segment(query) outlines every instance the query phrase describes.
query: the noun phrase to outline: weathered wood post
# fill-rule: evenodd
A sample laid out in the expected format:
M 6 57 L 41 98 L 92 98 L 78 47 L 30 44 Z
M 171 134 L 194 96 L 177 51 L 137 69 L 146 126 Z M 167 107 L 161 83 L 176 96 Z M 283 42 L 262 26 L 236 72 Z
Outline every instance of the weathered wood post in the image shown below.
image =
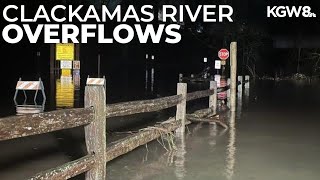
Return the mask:
M 105 161 L 106 157 L 106 91 L 103 85 L 87 85 L 85 88 L 85 107 L 94 107 L 95 113 L 95 120 L 90 124 L 85 127 L 85 136 L 88 154 L 95 154 L 96 163 L 95 167 L 86 173 L 86 180 L 106 180 L 106 165 Z
M 210 81 L 210 89 L 213 90 L 214 90 L 214 94 L 213 94 L 209 96 L 209 108 L 212 108 L 213 110 L 213 114 L 216 114 L 217 104 L 217 82 L 213 81 Z
M 177 88 L 177 95 L 181 95 L 182 97 L 182 101 L 177 105 L 176 114 L 176 120 L 181 120 L 181 127 L 176 130 L 176 133 L 184 134 L 185 130 L 186 111 L 186 106 L 187 88 L 187 83 L 178 83 Z
M 237 77 L 237 42 L 232 42 L 230 45 L 231 54 L 230 59 L 230 67 L 231 65 L 230 72 L 230 77 L 231 81 L 230 88 L 230 108 L 231 111 L 236 111 L 236 99 Z

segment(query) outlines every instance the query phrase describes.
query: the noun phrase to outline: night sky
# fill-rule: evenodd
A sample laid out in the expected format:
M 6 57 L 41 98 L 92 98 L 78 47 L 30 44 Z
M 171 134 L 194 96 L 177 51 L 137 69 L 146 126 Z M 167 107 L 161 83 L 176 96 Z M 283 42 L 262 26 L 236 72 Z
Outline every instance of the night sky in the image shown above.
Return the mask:
M 302 47 L 317 48 L 319 44 L 318 38 L 320 13 L 317 18 L 266 18 L 266 5 L 309 5 L 315 13 L 319 12 L 320 2 L 316 0 L 280 0 L 245 0 L 243 1 L 226 1 L 234 7 L 235 13 L 235 23 L 244 23 L 259 28 L 268 33 L 268 38 L 264 40 L 265 45 L 264 50 L 264 57 L 269 57 L 262 61 L 260 65 L 269 67 L 262 71 L 267 72 L 270 67 L 275 67 L 286 63 L 286 61 L 279 62 L 275 59 L 282 57 L 287 58 L 286 51 L 276 48 L 289 48 Z M 206 56 L 214 59 L 219 48 L 223 46 L 223 32 L 224 26 L 221 24 L 199 24 L 206 28 L 203 34 L 198 35 L 194 33 L 198 24 L 194 22 L 180 32 L 184 38 L 179 44 L 173 45 L 169 45 L 164 43 L 158 44 L 140 44 L 136 41 L 126 45 L 114 44 L 102 45 L 98 45 L 94 39 L 87 44 L 82 45 L 81 57 L 85 64 L 89 66 L 96 64 L 90 60 L 95 58 L 99 52 L 108 57 L 108 63 L 115 64 L 142 64 L 144 63 L 141 57 L 144 57 L 146 51 L 153 52 L 164 59 L 161 63 L 166 64 L 188 66 L 200 69 L 202 65 L 194 66 Z M 5 76 L 14 71 L 16 74 L 9 77 L 15 79 L 20 76 L 35 76 L 45 74 L 49 71 L 49 45 L 41 43 L 35 44 L 29 44 L 25 37 L 20 44 L 11 45 L 4 42 L 1 37 L 1 46 L 2 58 L 5 65 L 1 65 L 1 73 Z M 6 4 L 26 4 L 29 12 L 35 11 L 34 7 L 36 7 L 40 2 L 48 7 L 58 4 L 59 1 L 48 0 L 42 1 L 29 0 L 28 2 L 19 0 L 3 0 L 0 6 L 2 11 Z M 203 0 L 201 1 L 188 1 L 188 4 L 194 5 L 203 4 L 209 4 L 210 1 Z M 86 1 L 67 1 L 68 3 L 79 4 L 97 3 L 94 1 Z M 135 1 L 123 0 L 122 5 L 136 3 Z M 2 17 L 0 26 L 2 30 L 6 23 Z M 142 4 L 154 3 L 154 1 L 138 1 Z M 110 21 L 109 27 L 111 29 L 116 25 Z M 37 59 L 36 55 L 39 50 L 41 53 L 41 57 Z M 163 1 L 162 3 L 170 4 L 173 1 Z M 224 1 L 215 1 L 217 4 Z M 130 56 L 130 60 L 124 56 Z M 178 1 L 182 3 L 187 1 Z M 192 29 L 189 32 L 188 28 Z

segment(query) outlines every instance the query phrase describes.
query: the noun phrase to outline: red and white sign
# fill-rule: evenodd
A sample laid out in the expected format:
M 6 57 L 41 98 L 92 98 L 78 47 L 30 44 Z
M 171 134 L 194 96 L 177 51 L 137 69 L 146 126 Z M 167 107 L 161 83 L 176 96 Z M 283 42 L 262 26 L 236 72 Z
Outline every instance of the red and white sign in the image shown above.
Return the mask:
M 103 78 L 88 78 L 87 81 L 87 85 L 97 85 L 100 86 L 98 85 L 103 86 L 105 85 L 105 79 Z
M 226 49 L 222 49 L 218 52 L 218 56 L 221 60 L 225 60 L 229 58 L 229 51 Z
M 227 91 L 222 92 L 218 93 L 218 98 L 219 100 L 223 100 L 227 98 Z M 217 87 L 219 88 L 223 88 L 227 86 L 227 82 L 226 79 L 222 78 L 220 80 L 220 86 Z
M 41 88 L 40 81 L 18 81 L 16 87 L 17 90 L 41 90 Z

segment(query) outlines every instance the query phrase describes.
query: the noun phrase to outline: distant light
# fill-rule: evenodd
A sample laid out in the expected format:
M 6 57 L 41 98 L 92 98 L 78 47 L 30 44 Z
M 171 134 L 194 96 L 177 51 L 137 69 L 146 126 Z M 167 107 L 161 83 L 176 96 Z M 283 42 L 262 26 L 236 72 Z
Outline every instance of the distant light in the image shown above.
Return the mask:
M 202 25 L 200 24 L 198 24 L 196 28 L 196 32 L 199 33 L 203 33 L 203 29 L 204 29 Z
M 148 53 L 147 55 L 146 53 L 146 59 L 150 58 L 149 57 Z
M 208 60 L 206 59 L 208 58 L 204 58 L 204 63 L 207 63 Z
M 151 58 L 153 61 L 155 57 L 154 56 L 153 54 Z

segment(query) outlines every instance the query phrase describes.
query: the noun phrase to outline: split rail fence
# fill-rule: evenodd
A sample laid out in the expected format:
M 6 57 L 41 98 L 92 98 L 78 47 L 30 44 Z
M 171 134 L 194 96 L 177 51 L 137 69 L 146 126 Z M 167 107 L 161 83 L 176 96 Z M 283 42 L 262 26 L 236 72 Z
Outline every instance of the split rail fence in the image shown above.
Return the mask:
M 187 83 L 178 83 L 177 88 L 177 95 L 149 100 L 136 101 L 113 104 L 106 104 L 106 93 L 105 86 L 85 86 L 85 107 L 77 109 L 67 109 L 29 115 L 0 118 L 0 141 L 2 141 L 36 135 L 83 126 L 85 130 L 85 138 L 87 150 L 87 155 L 79 159 L 67 163 L 58 167 L 41 172 L 28 179 L 32 180 L 55 179 L 68 179 L 76 176 L 80 174 L 85 173 L 86 180 L 101 180 L 106 179 L 106 163 L 141 146 L 158 138 L 164 133 L 170 133 L 174 131 L 177 133 L 184 133 L 186 125 L 191 122 L 187 120 L 196 121 L 200 118 L 204 118 L 211 114 L 216 114 L 217 104 L 217 93 L 227 91 L 229 86 L 218 89 L 215 81 L 210 81 L 210 89 L 187 93 Z M 107 148 L 106 141 L 106 119 L 113 117 L 124 116 L 142 113 L 153 112 L 169 108 L 176 106 L 176 116 L 154 126 L 154 128 L 147 128 L 118 141 Z M 186 114 L 186 106 L 187 102 L 205 97 L 209 97 L 209 108 L 198 111 L 192 114 Z M 165 131 L 160 133 L 159 129 Z M 244 82 L 248 83 L 249 79 Z

